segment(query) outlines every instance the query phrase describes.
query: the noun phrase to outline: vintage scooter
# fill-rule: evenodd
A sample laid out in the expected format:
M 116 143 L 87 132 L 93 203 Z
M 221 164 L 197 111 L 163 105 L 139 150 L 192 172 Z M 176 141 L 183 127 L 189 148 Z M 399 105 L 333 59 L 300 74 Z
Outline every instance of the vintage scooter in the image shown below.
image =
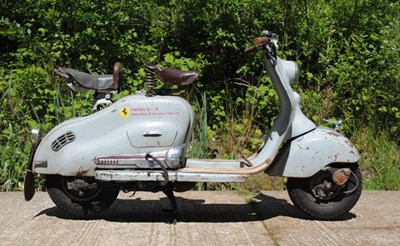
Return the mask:
M 245 52 L 262 51 L 265 56 L 265 66 L 279 97 L 280 112 L 264 142 L 256 154 L 247 158 L 242 156 L 240 160 L 198 159 L 187 158 L 186 153 L 189 147 L 194 121 L 194 113 L 190 104 L 181 97 L 173 96 L 170 91 L 156 90 L 155 83 L 157 77 L 166 84 L 184 87 L 194 82 L 198 75 L 195 71 L 184 71 L 154 66 L 145 66 L 147 92 L 128 96 L 112 103 L 111 95 L 118 92 L 121 64 L 116 63 L 113 75 L 91 75 L 69 68 L 59 68 L 55 71 L 65 80 L 68 86 L 75 91 L 95 91 L 94 110 L 103 103 L 108 106 L 88 116 L 68 120 L 56 126 L 42 138 L 38 129 L 31 130 L 34 142 L 24 183 L 25 198 L 28 202 L 34 196 L 34 173 L 44 174 L 47 191 L 54 203 L 60 208 L 71 215 L 82 218 L 90 218 L 106 209 L 115 201 L 120 190 L 125 192 L 138 191 L 164 192 L 171 202 L 172 210 L 176 212 L 177 206 L 173 191 L 180 192 L 189 190 L 198 182 L 243 182 L 256 173 L 264 172 L 269 175 L 287 177 L 287 189 L 294 204 L 313 219 L 334 219 L 348 212 L 356 203 L 361 195 L 362 185 L 361 173 L 357 163 L 359 155 L 352 143 L 335 129 L 319 128 L 302 113 L 300 106 L 300 96 L 290 87 L 298 81 L 299 69 L 295 62 L 280 59 L 276 54 L 278 36 L 265 30 L 262 36 L 254 39 L 254 45 Z

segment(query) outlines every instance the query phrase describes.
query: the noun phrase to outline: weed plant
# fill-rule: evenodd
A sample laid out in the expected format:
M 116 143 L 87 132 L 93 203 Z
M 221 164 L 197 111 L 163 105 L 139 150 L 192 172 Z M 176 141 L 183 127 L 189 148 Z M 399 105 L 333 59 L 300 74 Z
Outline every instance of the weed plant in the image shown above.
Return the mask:
M 221 129 L 217 132 L 213 132 L 207 121 L 207 111 L 203 109 L 207 106 L 207 96 L 203 93 L 201 97 L 201 102 L 197 100 L 194 108 L 199 108 L 200 116 L 196 116 L 199 120 L 196 124 L 194 133 L 192 139 L 192 156 L 198 158 L 238 158 L 239 153 L 254 153 L 256 150 L 253 145 L 248 144 L 249 139 L 257 138 L 260 144 L 264 136 L 258 131 L 260 131 L 251 119 L 246 118 L 242 119 L 238 119 L 231 116 L 226 128 Z M 371 127 L 365 127 L 355 131 L 351 139 L 360 153 L 361 157 L 359 164 L 363 174 L 364 189 L 400 190 L 400 150 L 396 142 L 389 138 L 389 133 L 384 131 L 379 131 Z M 277 177 L 270 177 L 264 173 L 260 173 L 250 178 L 245 183 L 214 183 L 204 184 L 202 183 L 197 186 L 197 190 L 235 190 L 242 194 L 255 193 L 265 190 L 285 190 L 284 179 Z M 330 97 L 324 98 L 318 96 L 318 100 L 310 100 L 306 95 L 306 99 L 310 105 L 306 106 L 306 109 L 318 109 L 317 103 L 321 108 L 317 112 L 313 118 L 317 122 L 323 118 L 323 110 L 331 107 Z M 245 135 L 239 134 L 236 132 L 238 128 L 248 129 Z M 244 113 L 244 115 L 251 115 L 251 113 Z M 249 122 L 253 122 L 248 125 L 245 125 Z
M 243 118 L 237 119 L 233 113 L 233 109 L 229 110 L 230 114 L 226 114 L 227 121 L 224 127 L 211 129 L 209 125 L 207 114 L 207 98 L 206 93 L 202 93 L 200 99 L 196 99 L 193 107 L 196 112 L 196 122 L 193 133 L 189 156 L 193 158 L 207 158 L 230 159 L 237 159 L 243 154 L 250 155 L 255 152 L 260 146 L 265 137 L 255 122 L 254 117 L 256 108 L 248 103 L 244 107 L 248 110 L 242 113 Z M 262 173 L 253 176 L 243 183 L 199 183 L 196 187 L 197 190 L 234 190 L 243 195 L 259 192 L 263 190 L 284 190 L 283 178 L 270 177 Z M 253 96 L 256 97 L 257 90 L 255 90 Z
M 367 189 L 400 190 L 400 150 L 396 143 L 388 139 L 388 133 L 384 131 L 376 132 L 369 128 L 362 128 L 353 136 L 353 140 L 360 152 L 361 156 L 359 163 L 362 169 L 364 177 L 364 187 Z

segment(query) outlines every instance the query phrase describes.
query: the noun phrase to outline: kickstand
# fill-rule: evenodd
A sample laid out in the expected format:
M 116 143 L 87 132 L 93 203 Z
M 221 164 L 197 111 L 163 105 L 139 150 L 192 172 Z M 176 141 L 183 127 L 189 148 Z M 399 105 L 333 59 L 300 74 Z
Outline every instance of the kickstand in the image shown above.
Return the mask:
M 176 199 L 173 192 L 173 183 L 171 182 L 169 182 L 165 187 L 163 190 L 163 192 L 167 197 L 168 198 L 171 205 L 172 209 L 163 209 L 164 211 L 168 211 L 173 213 L 174 217 L 172 223 L 172 224 L 176 224 L 177 222 L 176 216 L 177 212 L 177 204 Z
M 169 211 L 176 213 L 177 211 L 177 206 L 176 199 L 173 192 L 173 185 L 170 181 L 165 187 L 163 190 L 163 193 L 166 195 L 170 202 L 172 209 Z

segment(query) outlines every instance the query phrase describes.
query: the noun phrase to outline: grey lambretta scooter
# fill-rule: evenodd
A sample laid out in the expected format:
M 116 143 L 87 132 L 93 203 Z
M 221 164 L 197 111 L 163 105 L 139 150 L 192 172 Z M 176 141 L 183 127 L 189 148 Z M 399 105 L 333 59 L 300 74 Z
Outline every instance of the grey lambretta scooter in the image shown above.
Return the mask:
M 38 129 L 32 130 L 34 142 L 25 179 L 25 199 L 30 200 L 34 194 L 34 173 L 45 175 L 47 191 L 56 205 L 66 212 L 76 217 L 89 218 L 106 209 L 115 201 L 120 190 L 127 191 L 163 191 L 171 202 L 172 210 L 176 211 L 177 207 L 173 191 L 185 191 L 193 188 L 196 182 L 243 182 L 256 173 L 264 172 L 269 175 L 287 177 L 287 188 L 291 199 L 296 206 L 315 219 L 334 219 L 348 212 L 356 203 L 361 195 L 362 185 L 361 171 L 358 167 L 359 154 L 351 142 L 337 131 L 329 128 L 319 128 L 303 114 L 300 108 L 300 96 L 290 87 L 298 81 L 299 71 L 295 62 L 283 60 L 276 56 L 277 35 L 267 31 L 253 41 L 255 45 L 245 51 L 262 51 L 265 56 L 266 69 L 278 94 L 280 103 L 280 112 L 262 146 L 256 154 L 251 157 L 238 160 L 196 159 L 186 158 L 186 152 L 189 146 L 194 122 L 194 114 L 190 104 L 181 97 L 173 96 L 169 92 L 155 89 L 155 81 L 157 77 L 166 84 L 174 84 L 184 87 L 194 82 L 198 75 L 195 71 L 183 71 L 153 66 L 145 66 L 147 92 L 125 97 L 112 104 L 110 96 L 118 91 L 120 64 L 116 63 L 113 75 L 94 76 L 69 68 L 59 68 L 55 71 L 66 80 L 68 86 L 75 91 L 95 91 L 95 110 L 101 103 L 108 106 L 88 116 L 68 120 L 56 126 L 42 138 Z

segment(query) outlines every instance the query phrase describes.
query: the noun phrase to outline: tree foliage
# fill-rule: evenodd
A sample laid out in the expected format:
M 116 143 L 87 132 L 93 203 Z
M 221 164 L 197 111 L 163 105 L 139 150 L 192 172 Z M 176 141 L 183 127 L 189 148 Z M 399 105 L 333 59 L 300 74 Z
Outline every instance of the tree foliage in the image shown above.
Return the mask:
M 90 95 L 70 93 L 54 74 L 53 69 L 57 66 L 66 66 L 92 73 L 110 73 L 114 61 L 121 61 L 124 65 L 125 90 L 118 96 L 126 95 L 142 88 L 144 75 L 143 64 L 150 63 L 182 69 L 194 69 L 200 71 L 201 75 L 194 88 L 185 96 L 194 103 L 200 97 L 207 101 L 208 137 L 215 140 L 211 147 L 224 157 L 234 157 L 231 153 L 239 148 L 246 153 L 257 148 L 262 139 L 261 134 L 262 130 L 268 129 L 277 110 L 276 95 L 263 69 L 262 55 L 246 55 L 242 52 L 265 28 L 280 35 L 280 57 L 298 61 L 301 71 L 300 82 L 296 89 L 302 93 L 304 111 L 319 124 L 323 118 L 344 118 L 346 123 L 344 130 L 351 134 L 364 125 L 379 129 L 387 129 L 392 140 L 399 137 L 400 101 L 400 43 L 400 2 L 392 0 L 316 1 L 272 0 L 217 0 L 197 1 L 187 0 L 113 1 L 5 0 L 0 3 L 0 94 L 1 98 L 0 145 L 2 157 L 0 184 L 4 184 L 10 169 L 26 166 L 28 136 L 29 128 L 39 126 L 46 131 L 59 122 L 71 117 L 90 113 Z M 21 155 L 16 156 L 9 149 L 17 148 Z M 200 103 L 193 108 L 198 112 Z

